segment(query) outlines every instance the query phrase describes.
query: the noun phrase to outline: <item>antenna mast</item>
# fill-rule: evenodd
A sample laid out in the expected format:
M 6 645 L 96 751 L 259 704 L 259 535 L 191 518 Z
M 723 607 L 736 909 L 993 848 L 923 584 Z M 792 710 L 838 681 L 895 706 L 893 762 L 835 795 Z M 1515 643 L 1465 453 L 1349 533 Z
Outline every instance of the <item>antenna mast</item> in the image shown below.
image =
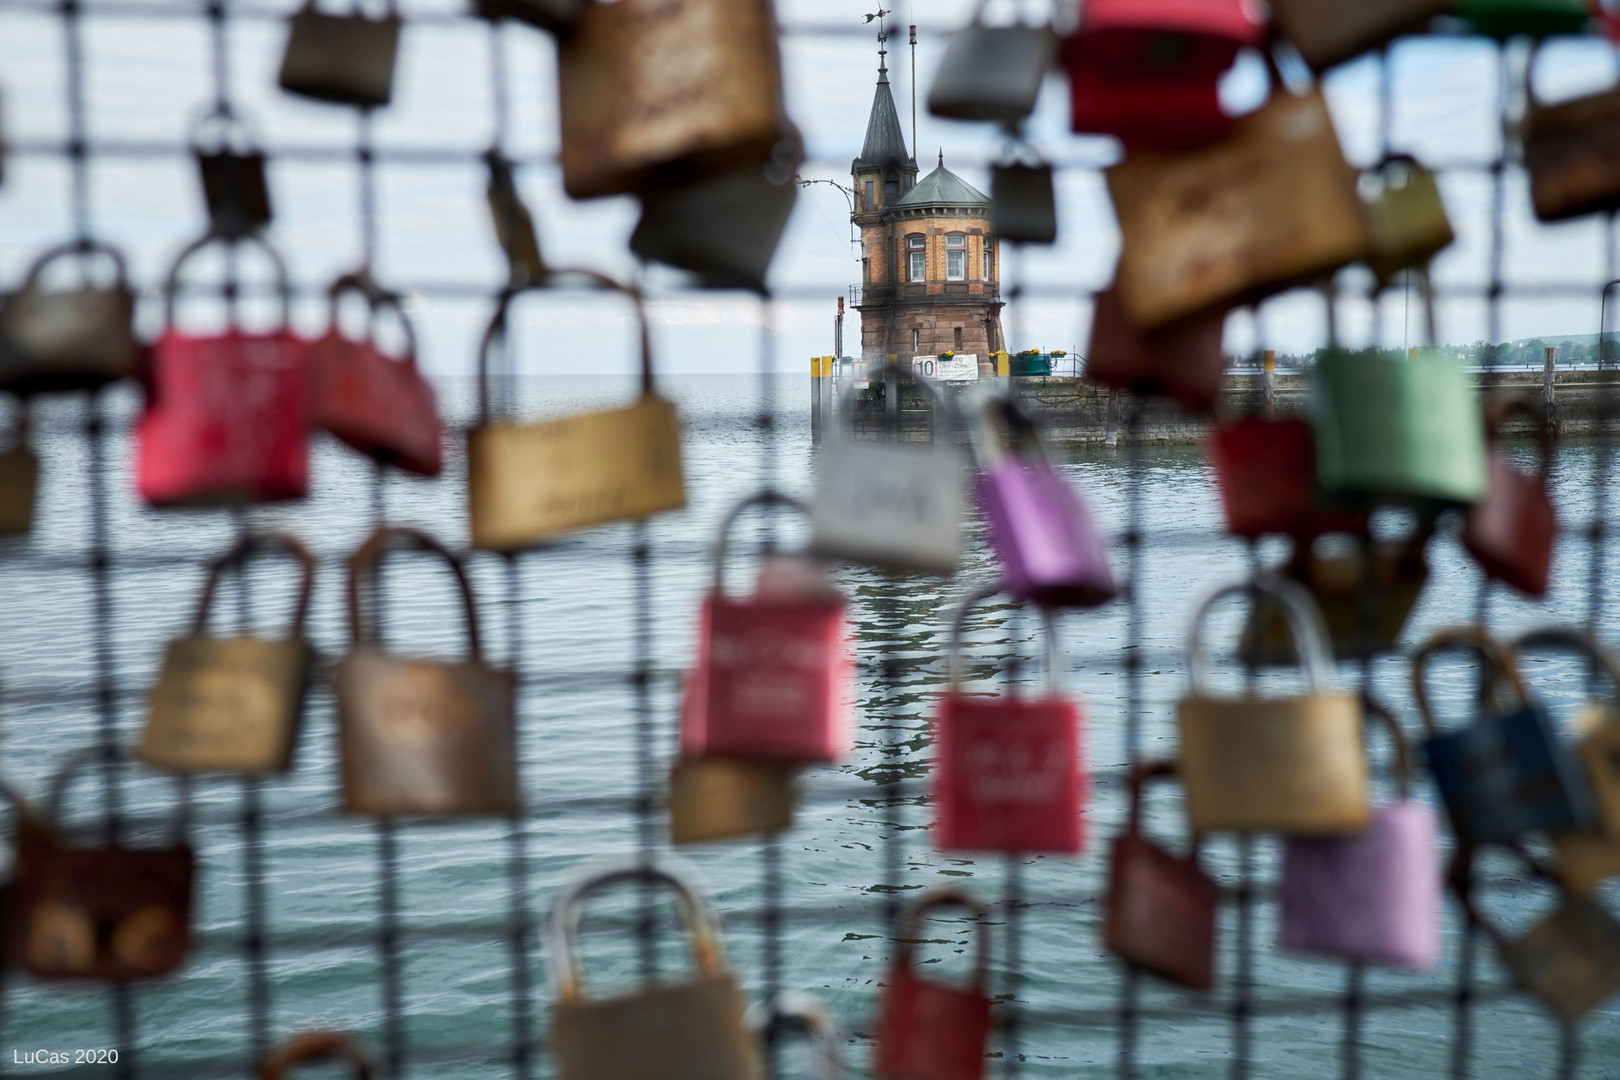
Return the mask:
M 918 149 L 917 118 L 916 67 L 917 26 L 913 22 L 909 27 L 910 36 L 909 41 L 911 53 L 910 62 L 912 130 L 912 146 L 914 157 Z

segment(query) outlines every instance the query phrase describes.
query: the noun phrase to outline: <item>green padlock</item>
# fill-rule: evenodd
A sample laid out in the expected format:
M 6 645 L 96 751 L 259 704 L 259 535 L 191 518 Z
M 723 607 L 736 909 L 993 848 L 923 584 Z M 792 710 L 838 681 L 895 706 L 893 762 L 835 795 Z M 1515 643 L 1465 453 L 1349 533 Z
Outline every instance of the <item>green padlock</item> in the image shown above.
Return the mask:
M 1586 30 L 1593 12 L 1586 0 L 1458 0 L 1453 12 L 1467 21 L 1471 29 L 1486 36 L 1501 39 L 1520 36 L 1537 38 L 1563 34 L 1581 34 Z
M 1406 358 L 1381 352 L 1331 352 L 1318 362 L 1310 378 L 1310 405 L 1316 438 L 1319 485 L 1325 493 L 1370 501 L 1439 506 L 1470 505 L 1483 497 L 1487 486 L 1487 455 L 1481 410 L 1476 391 L 1458 359 L 1429 350 L 1414 350 Z

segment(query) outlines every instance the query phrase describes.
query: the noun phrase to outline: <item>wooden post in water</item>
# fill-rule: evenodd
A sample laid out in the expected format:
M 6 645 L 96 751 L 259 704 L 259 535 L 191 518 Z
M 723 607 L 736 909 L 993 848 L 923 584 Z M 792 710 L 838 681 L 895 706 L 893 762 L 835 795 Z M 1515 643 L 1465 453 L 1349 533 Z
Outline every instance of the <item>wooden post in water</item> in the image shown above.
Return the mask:
M 1274 412 L 1275 350 L 1268 349 L 1263 352 L 1263 370 L 1262 374 L 1263 396 L 1263 415 L 1268 418 L 1272 417 Z
M 1555 389 L 1555 369 L 1556 347 L 1545 346 L 1543 381 L 1543 401 L 1544 415 L 1548 429 L 1557 438 L 1561 431 L 1557 409 Z

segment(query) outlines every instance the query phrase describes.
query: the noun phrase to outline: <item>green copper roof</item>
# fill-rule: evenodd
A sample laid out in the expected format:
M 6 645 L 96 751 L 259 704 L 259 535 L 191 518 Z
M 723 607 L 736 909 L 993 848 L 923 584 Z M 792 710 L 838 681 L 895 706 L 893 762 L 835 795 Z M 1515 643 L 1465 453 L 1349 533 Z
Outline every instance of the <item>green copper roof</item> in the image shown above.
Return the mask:
M 990 201 L 988 197 L 944 167 L 942 151 L 938 166 L 895 203 L 890 205 L 897 207 L 940 206 L 987 206 Z

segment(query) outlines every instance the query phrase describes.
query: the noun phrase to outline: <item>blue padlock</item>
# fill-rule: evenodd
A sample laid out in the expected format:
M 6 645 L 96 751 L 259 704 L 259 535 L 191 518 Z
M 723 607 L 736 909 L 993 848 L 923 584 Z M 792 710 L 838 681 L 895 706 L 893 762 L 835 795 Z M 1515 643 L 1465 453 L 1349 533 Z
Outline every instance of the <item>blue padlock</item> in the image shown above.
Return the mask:
M 1413 694 L 1429 735 L 1424 744 L 1429 765 L 1459 839 L 1473 843 L 1511 843 L 1531 832 L 1550 832 L 1584 828 L 1596 821 L 1595 802 L 1586 777 L 1554 727 L 1547 710 L 1531 702 L 1511 657 L 1494 641 L 1475 627 L 1442 631 L 1425 643 L 1413 657 Z M 1462 648 L 1480 654 L 1486 666 L 1491 705 L 1469 727 L 1440 733 L 1427 694 L 1425 675 L 1428 662 L 1439 651 Z M 1503 710 L 1496 693 L 1506 687 L 1518 703 Z

